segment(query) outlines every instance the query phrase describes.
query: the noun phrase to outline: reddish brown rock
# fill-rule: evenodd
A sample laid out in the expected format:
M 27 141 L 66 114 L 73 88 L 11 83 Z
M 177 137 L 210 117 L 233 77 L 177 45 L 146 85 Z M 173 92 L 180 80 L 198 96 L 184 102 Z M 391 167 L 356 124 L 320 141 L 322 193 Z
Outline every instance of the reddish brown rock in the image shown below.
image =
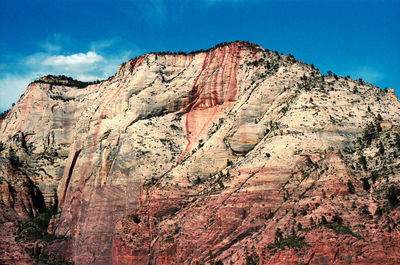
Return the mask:
M 349 194 L 346 180 L 352 178 L 348 174 L 333 170 L 325 175 L 320 172 L 313 172 L 310 177 L 316 181 L 311 190 L 308 185 L 301 184 L 296 190 L 287 189 L 289 198 L 277 193 L 253 192 L 245 191 L 254 184 L 247 182 L 237 194 L 229 197 L 221 195 L 195 197 L 183 203 L 179 200 L 160 200 L 148 199 L 146 207 L 142 207 L 117 223 L 113 247 L 113 264 L 145 264 L 149 262 L 153 264 L 213 264 L 221 260 L 225 264 L 342 264 L 346 263 L 363 264 L 397 264 L 400 260 L 396 254 L 399 250 L 400 235 L 397 229 L 387 232 L 387 217 L 397 224 L 400 220 L 400 210 L 390 210 L 382 216 L 366 216 L 361 211 L 363 204 L 352 210 L 351 202 L 364 203 L 362 198 L 365 191 L 357 190 L 357 194 Z M 292 242 L 304 242 L 303 246 L 292 248 L 285 245 L 282 250 L 275 245 L 277 227 L 283 232 L 283 238 L 296 234 Z M 322 167 L 338 163 L 340 158 L 329 153 L 318 165 Z M 324 199 L 325 193 L 336 198 Z M 322 216 L 327 219 L 327 224 L 321 223 Z M 335 215 L 340 215 L 339 221 L 334 221 Z M 336 177 L 345 179 L 338 182 Z M 157 187 L 164 192 L 164 187 Z M 339 173 L 338 177 L 330 175 Z M 150 194 L 158 194 L 154 190 Z M 310 170 L 305 167 L 300 170 Z M 288 184 L 295 180 L 291 178 Z M 310 217 L 314 220 L 311 224 Z
M 0 263 L 9 265 L 18 264 L 24 265 L 27 264 L 33 264 L 33 262 L 30 253 L 24 249 L 22 245 L 15 241 L 15 237 L 14 234 L 17 230 L 16 224 L 14 220 L 14 222 L 5 222 L 0 223 Z

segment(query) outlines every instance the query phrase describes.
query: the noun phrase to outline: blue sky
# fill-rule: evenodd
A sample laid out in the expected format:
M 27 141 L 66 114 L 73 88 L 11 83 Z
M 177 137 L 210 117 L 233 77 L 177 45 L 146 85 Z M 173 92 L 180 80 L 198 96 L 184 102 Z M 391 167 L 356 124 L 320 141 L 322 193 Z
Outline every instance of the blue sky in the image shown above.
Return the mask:
M 258 44 L 266 48 L 287 54 L 291 53 L 298 59 L 310 64 L 312 63 L 325 74 L 328 69 L 339 75 L 349 75 L 356 80 L 360 77 L 369 82 L 382 88 L 393 87 L 398 95 L 400 91 L 400 1 L 396 0 L 198 0 L 124 0 L 117 1 L 93 0 L 29 0 L 0 0 L 0 111 L 9 108 L 24 91 L 28 83 L 46 74 L 65 74 L 84 81 L 106 78 L 116 72 L 119 64 L 133 57 L 153 51 L 189 51 L 208 48 L 223 41 L 247 40 Z

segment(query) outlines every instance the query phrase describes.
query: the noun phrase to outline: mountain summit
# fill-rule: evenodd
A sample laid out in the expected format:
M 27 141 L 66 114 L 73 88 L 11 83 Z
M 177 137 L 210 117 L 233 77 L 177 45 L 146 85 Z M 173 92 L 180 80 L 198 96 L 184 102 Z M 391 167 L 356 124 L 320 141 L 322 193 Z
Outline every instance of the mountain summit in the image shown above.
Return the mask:
M 0 261 L 6 264 L 30 264 L 35 254 L 37 259 L 66 260 L 81 264 L 366 264 L 399 263 L 400 241 L 399 225 L 400 171 L 400 102 L 392 89 L 381 89 L 362 81 L 331 75 L 324 76 L 315 68 L 297 60 L 292 56 L 279 54 L 248 42 L 232 42 L 189 54 L 150 53 L 121 64 L 115 76 L 99 83 L 87 84 L 63 77 L 48 76 L 30 84 L 25 92 L 0 125 L 0 189 L 0 224 L 2 231 Z M 41 231 L 38 219 L 47 217 Z M 32 231 L 40 231 L 37 237 L 32 237 Z

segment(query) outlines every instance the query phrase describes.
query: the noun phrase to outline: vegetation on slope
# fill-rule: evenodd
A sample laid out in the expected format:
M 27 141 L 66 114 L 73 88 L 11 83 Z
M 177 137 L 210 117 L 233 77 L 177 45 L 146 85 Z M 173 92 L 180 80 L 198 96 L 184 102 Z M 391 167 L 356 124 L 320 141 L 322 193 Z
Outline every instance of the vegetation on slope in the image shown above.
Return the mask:
M 54 204 L 46 209 L 45 211 L 34 216 L 29 220 L 21 225 L 20 226 L 17 232 L 16 239 L 25 243 L 32 242 L 38 243 L 44 246 L 52 243 L 57 240 L 63 240 L 67 239 L 67 237 L 47 232 L 51 218 L 57 214 L 58 204 L 58 200 L 56 194 Z M 47 252 L 43 251 L 39 253 L 34 253 L 33 255 L 34 263 L 42 265 L 65 265 L 74 264 L 71 262 L 63 261 L 58 259 L 54 256 Z

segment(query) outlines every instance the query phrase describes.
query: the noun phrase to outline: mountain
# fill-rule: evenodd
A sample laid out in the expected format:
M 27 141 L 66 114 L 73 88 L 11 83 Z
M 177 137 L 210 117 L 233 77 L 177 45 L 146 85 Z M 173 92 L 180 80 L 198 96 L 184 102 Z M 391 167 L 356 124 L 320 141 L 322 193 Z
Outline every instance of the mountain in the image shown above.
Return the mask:
M 98 83 L 84 83 L 65 77 L 46 76 L 32 83 L 0 124 L 0 188 L 0 224 L 2 232 L 0 262 L 7 264 L 31 264 L 33 260 L 64 260 L 83 264 L 400 264 L 399 202 L 400 194 L 400 103 L 393 89 L 381 89 L 362 81 L 331 75 L 324 76 L 314 67 L 297 60 L 291 55 L 282 55 L 248 42 L 232 42 L 188 54 L 150 53 L 121 64 L 115 76 Z

